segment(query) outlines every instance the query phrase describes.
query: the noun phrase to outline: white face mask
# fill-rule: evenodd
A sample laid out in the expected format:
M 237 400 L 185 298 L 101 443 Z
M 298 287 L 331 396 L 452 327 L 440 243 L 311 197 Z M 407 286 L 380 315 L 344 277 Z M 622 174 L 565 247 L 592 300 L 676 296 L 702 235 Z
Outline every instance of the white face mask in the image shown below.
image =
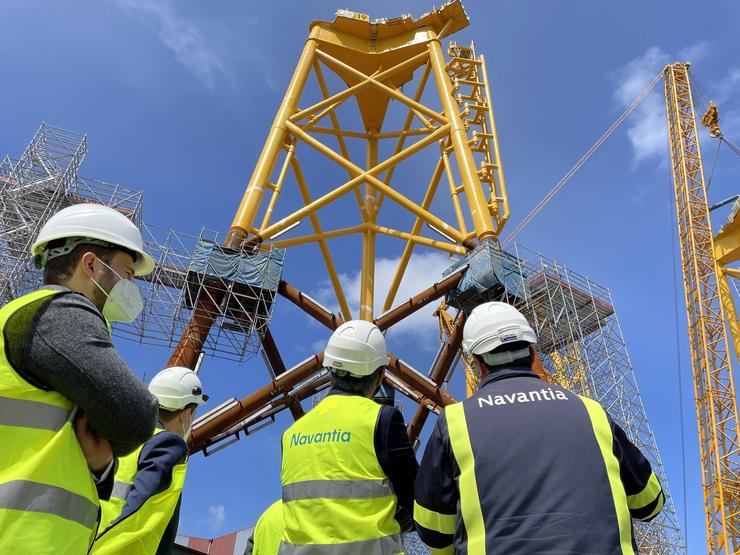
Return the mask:
M 104 317 L 110 322 L 119 322 L 128 323 L 133 321 L 140 314 L 143 309 L 143 301 L 139 289 L 133 282 L 123 278 L 102 260 L 97 259 L 120 279 L 108 293 L 93 279 L 93 283 L 105 294 L 107 298 L 102 310 Z
M 184 429 L 183 434 L 183 440 L 187 443 L 188 440 L 191 434 L 193 425 L 193 419 L 192 414 L 189 418 L 189 423 L 186 429 Z

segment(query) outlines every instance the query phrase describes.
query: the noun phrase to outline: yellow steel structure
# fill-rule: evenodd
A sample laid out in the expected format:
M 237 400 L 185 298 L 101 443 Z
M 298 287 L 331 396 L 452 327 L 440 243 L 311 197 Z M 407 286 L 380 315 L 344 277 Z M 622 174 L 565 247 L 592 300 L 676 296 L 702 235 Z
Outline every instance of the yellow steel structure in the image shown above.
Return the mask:
M 408 16 L 373 21 L 366 15 L 340 9 L 334 22 L 314 21 L 297 65 L 231 227 L 226 245 L 249 247 L 267 241 L 279 247 L 318 243 L 343 318 L 372 319 L 375 302 L 375 253 L 378 234 L 406 242 L 400 262 L 384 302 L 384 311 L 391 307 L 416 244 L 455 254 L 464 254 L 481 241 L 497 238 L 509 215 L 491 99 L 483 56 L 476 56 L 473 47 L 450 46 L 450 60 L 446 61 L 439 41 L 469 24 L 460 0 L 455 0 L 417 19 Z M 352 315 L 327 243 L 330 239 L 350 235 L 361 235 L 361 274 L 359 315 Z M 428 147 L 438 150 L 438 160 L 420 204 L 405 194 L 391 181 L 397 165 Z M 348 173 L 348 180 L 313 198 L 299 160 L 301 150 L 307 147 L 319 153 Z M 348 194 L 355 197 L 358 224 L 331 230 L 323 229 L 317 212 Z M 386 197 L 412 215 L 414 223 L 408 231 L 379 222 L 380 211 Z M 430 212 L 442 178 L 446 178 L 456 223 L 450 223 Z M 299 189 L 302 206 L 274 221 L 291 170 Z M 400 128 L 389 128 L 385 118 L 390 102 L 400 103 L 407 114 Z M 340 126 L 339 109 L 351 109 L 364 128 L 363 132 Z M 321 99 L 301 108 L 308 80 L 312 78 Z M 312 234 L 277 238 L 304 220 L 310 221 Z M 364 161 L 352 160 L 348 142 L 359 140 L 365 143 Z M 383 140 L 396 143 L 389 157 L 381 157 Z M 414 93 L 407 96 L 401 88 L 418 76 Z M 344 85 L 340 91 L 330 91 L 330 77 Z M 424 223 L 437 234 L 432 238 L 421 234 Z M 336 142 L 337 149 L 326 145 L 325 138 Z M 431 98 L 438 107 L 428 105 Z
M 738 417 L 726 326 L 728 322 L 737 330 L 737 317 L 722 265 L 736 259 L 734 243 L 738 240 L 730 231 L 713 239 L 689 75 L 689 64 L 676 63 L 666 66 L 664 71 L 667 120 L 677 213 L 679 241 L 685 292 L 700 444 L 708 545 L 711 553 L 730 554 L 740 552 L 740 445 L 738 441 Z
M 556 351 L 549 353 L 549 357 L 553 364 L 553 371 L 548 373 L 551 382 L 571 390 L 588 397 L 592 397 L 591 388 L 586 373 L 586 367 L 584 363 L 579 342 L 574 342 L 563 349 L 563 353 Z

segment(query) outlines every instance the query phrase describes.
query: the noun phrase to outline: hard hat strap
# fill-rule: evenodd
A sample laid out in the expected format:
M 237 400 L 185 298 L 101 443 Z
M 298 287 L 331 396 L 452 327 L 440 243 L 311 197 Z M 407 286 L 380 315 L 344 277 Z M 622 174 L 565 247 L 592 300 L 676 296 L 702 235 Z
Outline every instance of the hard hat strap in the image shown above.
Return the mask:
M 37 269 L 43 269 L 49 261 L 55 258 L 69 254 L 78 246 L 82 244 L 95 244 L 109 248 L 113 248 L 116 246 L 108 242 L 92 238 L 84 237 L 71 237 L 66 239 L 64 245 L 45 250 L 33 259 Z

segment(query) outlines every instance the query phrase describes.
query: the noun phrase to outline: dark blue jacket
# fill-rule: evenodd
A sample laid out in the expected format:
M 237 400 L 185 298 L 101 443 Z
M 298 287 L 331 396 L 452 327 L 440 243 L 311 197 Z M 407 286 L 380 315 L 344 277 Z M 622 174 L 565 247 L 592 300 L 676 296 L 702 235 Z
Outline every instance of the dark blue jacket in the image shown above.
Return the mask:
M 535 553 L 540 554 L 588 553 L 602 555 L 636 551 L 632 535 L 631 518 L 650 520 L 660 511 L 664 501 L 662 490 L 646 459 L 596 402 L 581 397 L 566 389 L 541 381 L 528 367 L 510 367 L 482 379 L 478 392 L 458 406 L 447 407 L 439 418 L 427 445 L 415 484 L 415 519 L 420 537 L 428 545 L 449 553 L 477 552 L 475 545 L 484 546 L 487 554 Z
M 138 468 L 132 488 L 127 496 L 125 505 L 119 517 L 111 524 L 112 528 L 118 522 L 139 510 L 150 497 L 167 489 L 171 485 L 173 468 L 184 461 L 187 455 L 187 449 L 185 441 L 175 433 L 165 431 L 155 435 L 143 445 L 138 461 Z M 176 536 L 179 521 L 180 501 L 179 499 L 176 508 L 159 544 L 157 555 L 171 554 Z

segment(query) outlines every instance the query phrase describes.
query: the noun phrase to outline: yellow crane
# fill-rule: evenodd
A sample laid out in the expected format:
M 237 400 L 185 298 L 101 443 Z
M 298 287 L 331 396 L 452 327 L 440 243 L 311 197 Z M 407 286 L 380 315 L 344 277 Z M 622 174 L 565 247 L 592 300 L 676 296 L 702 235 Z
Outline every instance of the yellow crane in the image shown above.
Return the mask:
M 738 418 L 728 339 L 729 327 L 737 355 L 740 354 L 740 327 L 727 279 L 728 275 L 738 276 L 740 272 L 726 266 L 740 259 L 740 225 L 734 218 L 713 237 L 697 129 L 688 64 L 676 63 L 664 68 L 666 110 L 678 226 L 679 247 L 684 285 L 699 434 L 708 546 L 710 553 L 725 554 L 740 552 L 740 445 L 738 441 Z M 720 136 L 716 106 L 712 105 L 702 121 L 716 137 Z

